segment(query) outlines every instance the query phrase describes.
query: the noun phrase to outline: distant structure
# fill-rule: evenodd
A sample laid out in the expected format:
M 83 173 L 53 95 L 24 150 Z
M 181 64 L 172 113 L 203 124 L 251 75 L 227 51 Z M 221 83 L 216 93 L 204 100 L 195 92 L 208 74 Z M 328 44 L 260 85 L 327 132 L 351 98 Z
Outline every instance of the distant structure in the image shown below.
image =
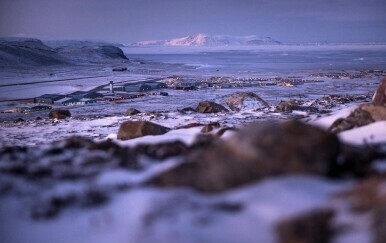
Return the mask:
M 68 97 L 80 99 L 85 98 L 89 99 L 93 99 L 102 98 L 103 96 L 103 94 L 96 92 L 79 91 L 76 91 L 66 96 Z
M 159 82 L 145 82 L 147 83 L 143 83 L 131 84 L 123 86 L 123 91 L 128 92 L 138 92 L 149 91 L 158 89 L 162 89 L 167 88 L 167 85 L 165 83 Z
M 30 106 L 16 107 L 16 111 L 20 113 L 28 113 L 37 111 L 48 110 L 52 109 L 52 106 L 43 105 L 39 105 L 37 106 Z
M 113 81 L 110 81 L 110 93 L 114 93 L 113 85 Z
M 45 104 L 54 104 L 54 102 L 65 97 L 64 95 L 52 94 L 44 94 L 44 95 L 34 98 L 34 103 Z

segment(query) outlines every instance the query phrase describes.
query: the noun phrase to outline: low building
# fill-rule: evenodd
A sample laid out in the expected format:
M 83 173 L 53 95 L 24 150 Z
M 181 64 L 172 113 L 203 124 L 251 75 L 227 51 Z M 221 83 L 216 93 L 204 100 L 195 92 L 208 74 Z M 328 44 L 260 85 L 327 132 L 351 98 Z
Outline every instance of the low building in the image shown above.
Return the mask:
M 67 98 L 63 98 L 54 102 L 55 105 L 61 105 L 66 106 L 73 105 L 77 105 L 79 101 L 79 99 L 70 97 L 65 97 Z
M 85 98 L 88 99 L 94 99 L 101 98 L 104 96 L 101 93 L 95 92 L 78 91 L 72 93 L 66 96 L 79 99 Z
M 123 86 L 123 91 L 128 92 L 138 92 L 149 91 L 153 88 L 149 85 L 145 84 L 135 84 L 131 85 L 127 85 Z
M 77 103 L 79 105 L 83 105 L 95 103 L 98 102 L 94 99 L 84 98 L 80 99 L 79 100 Z
M 164 83 L 160 82 L 146 82 L 145 84 L 150 86 L 151 88 L 151 90 L 158 89 L 168 88 L 166 87 L 168 86 Z
M 27 113 L 39 111 L 45 110 L 49 110 L 52 109 L 52 106 L 40 105 L 36 106 L 29 107 L 31 106 L 26 107 L 28 106 L 20 107 L 16 107 L 16 111 L 22 113 Z
M 44 94 L 44 95 L 34 98 L 34 103 L 49 104 L 54 104 L 54 102 L 61 99 L 65 97 L 64 95 L 54 94 Z

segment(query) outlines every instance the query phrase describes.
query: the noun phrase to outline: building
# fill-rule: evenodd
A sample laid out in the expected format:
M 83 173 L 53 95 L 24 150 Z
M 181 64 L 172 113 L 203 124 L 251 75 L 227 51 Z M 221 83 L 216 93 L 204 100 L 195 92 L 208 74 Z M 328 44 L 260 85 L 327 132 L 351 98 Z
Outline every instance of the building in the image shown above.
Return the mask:
M 65 106 L 74 105 L 84 105 L 89 104 L 96 103 L 96 100 L 94 99 L 82 98 L 80 99 L 71 97 L 67 97 L 62 99 L 61 99 L 54 102 L 55 105 L 61 105 Z
M 28 107 L 16 107 L 16 111 L 22 113 L 28 113 L 38 111 L 44 110 L 48 110 L 52 109 L 52 106 L 40 105 L 36 106 Z
M 78 91 L 72 93 L 66 96 L 68 96 L 68 97 L 80 99 L 84 98 L 89 99 L 94 99 L 101 98 L 104 96 L 101 93 L 95 92 Z
M 79 101 L 79 99 L 70 97 L 65 97 L 67 98 L 63 98 L 54 102 L 55 105 L 61 105 L 65 106 L 72 105 L 77 105 Z
M 44 95 L 34 98 L 34 103 L 49 104 L 54 104 L 54 102 L 61 99 L 65 97 L 64 95 L 52 94 L 44 94 Z
M 128 92 L 136 92 L 149 91 L 151 90 L 151 86 L 146 84 L 135 84 L 131 85 L 127 85 L 123 86 L 123 91 Z
M 167 85 L 165 83 L 159 82 L 148 82 L 144 83 L 128 84 L 124 86 L 123 87 L 123 91 L 128 92 L 138 92 L 149 91 L 158 89 L 162 89 L 167 88 Z
M 151 88 L 151 90 L 158 89 L 168 88 L 166 87 L 168 86 L 164 83 L 158 82 L 146 82 L 145 84 L 150 86 Z

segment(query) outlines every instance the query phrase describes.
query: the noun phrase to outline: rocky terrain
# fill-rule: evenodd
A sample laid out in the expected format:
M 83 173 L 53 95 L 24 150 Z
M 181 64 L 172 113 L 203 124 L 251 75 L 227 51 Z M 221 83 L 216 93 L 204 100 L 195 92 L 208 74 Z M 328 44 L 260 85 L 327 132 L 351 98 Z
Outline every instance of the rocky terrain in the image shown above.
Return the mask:
M 359 95 L 331 96 L 309 100 L 300 99 L 284 101 L 273 107 L 252 92 L 239 92 L 224 98 L 224 105 L 211 101 L 201 101 L 196 106 L 174 111 L 142 112 L 132 107 L 120 116 L 93 117 L 81 115 L 65 110 L 58 110 L 38 119 L 3 122 L 1 129 L 9 138 L 2 136 L 2 146 L 0 150 L 0 190 L 3 196 L 0 202 L 0 233 L 6 242 L 97 242 L 344 242 L 383 242 L 386 230 L 384 205 L 386 196 L 384 192 L 386 152 L 386 79 L 384 79 L 373 97 Z M 17 234 L 22 229 L 24 234 Z

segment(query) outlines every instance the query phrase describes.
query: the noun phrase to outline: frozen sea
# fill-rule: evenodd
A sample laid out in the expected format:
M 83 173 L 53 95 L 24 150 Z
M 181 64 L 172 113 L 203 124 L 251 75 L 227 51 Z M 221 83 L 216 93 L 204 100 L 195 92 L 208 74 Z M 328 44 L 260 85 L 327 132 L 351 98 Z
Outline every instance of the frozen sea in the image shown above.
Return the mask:
M 241 47 L 235 49 L 228 47 L 209 48 L 195 47 L 125 47 L 124 51 L 130 59 L 152 62 L 178 64 L 182 64 L 195 67 L 197 71 L 203 73 L 218 72 L 229 74 L 266 73 L 293 73 L 315 71 L 329 71 L 379 69 L 386 69 L 386 45 L 332 45 L 320 46 L 281 45 L 277 46 Z

